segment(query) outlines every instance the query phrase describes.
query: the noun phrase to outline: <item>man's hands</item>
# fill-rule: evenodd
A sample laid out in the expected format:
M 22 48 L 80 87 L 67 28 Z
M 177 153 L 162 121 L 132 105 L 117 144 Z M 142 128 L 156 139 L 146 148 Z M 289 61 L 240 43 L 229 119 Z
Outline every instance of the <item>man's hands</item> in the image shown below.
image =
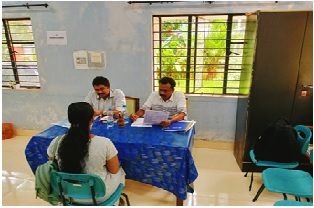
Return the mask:
M 103 110 L 94 110 L 94 116 L 101 116 L 103 114 Z
M 160 121 L 160 125 L 163 127 L 167 127 L 171 125 L 171 120 L 166 120 L 161 122 Z
M 145 111 L 141 109 L 139 109 L 136 113 L 130 114 L 130 119 L 134 122 L 135 121 L 140 117 L 144 115 Z
M 133 113 L 134 114 L 130 114 L 130 118 L 133 122 L 137 120 L 139 117 L 139 116 Z

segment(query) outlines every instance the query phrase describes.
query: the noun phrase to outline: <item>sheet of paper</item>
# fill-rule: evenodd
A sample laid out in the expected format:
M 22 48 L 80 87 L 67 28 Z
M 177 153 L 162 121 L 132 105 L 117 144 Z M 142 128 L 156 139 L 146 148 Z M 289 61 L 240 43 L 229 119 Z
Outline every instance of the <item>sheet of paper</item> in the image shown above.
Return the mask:
M 47 45 L 67 45 L 67 35 L 66 31 L 47 31 Z
M 145 113 L 144 118 L 144 122 L 143 122 L 144 124 L 159 125 L 161 121 L 167 120 L 169 115 L 169 112 L 163 111 L 146 110 Z
M 73 51 L 73 56 L 75 69 L 88 69 L 88 59 L 87 55 L 88 56 L 86 51 L 84 50 L 80 50 L 76 51 Z
M 144 118 L 139 118 L 131 124 L 131 127 L 152 127 L 152 125 L 144 124 L 143 125 Z

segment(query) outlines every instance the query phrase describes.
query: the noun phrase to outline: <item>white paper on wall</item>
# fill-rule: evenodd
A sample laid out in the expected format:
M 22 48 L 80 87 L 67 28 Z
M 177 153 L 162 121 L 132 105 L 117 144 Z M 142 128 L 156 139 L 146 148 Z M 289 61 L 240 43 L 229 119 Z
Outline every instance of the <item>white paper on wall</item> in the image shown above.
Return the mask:
M 73 53 L 73 57 L 75 69 L 89 69 L 88 66 L 88 58 L 87 51 L 85 50 L 77 50 L 79 51 L 74 51 Z
M 47 31 L 47 45 L 67 45 L 67 36 L 66 31 Z

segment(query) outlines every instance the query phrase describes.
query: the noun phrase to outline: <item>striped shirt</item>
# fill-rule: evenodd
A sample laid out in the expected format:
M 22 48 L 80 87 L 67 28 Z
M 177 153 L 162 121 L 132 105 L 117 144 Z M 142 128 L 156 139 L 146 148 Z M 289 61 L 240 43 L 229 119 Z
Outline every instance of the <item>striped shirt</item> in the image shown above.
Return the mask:
M 171 96 L 169 100 L 165 101 L 163 100 L 158 91 L 154 92 L 153 91 L 147 100 L 141 108 L 141 109 L 145 111 L 148 110 L 165 111 L 169 112 L 169 116 L 172 117 L 180 112 L 184 112 L 186 116 L 187 115 L 186 106 L 186 101 L 184 93 L 178 91 L 174 91 Z

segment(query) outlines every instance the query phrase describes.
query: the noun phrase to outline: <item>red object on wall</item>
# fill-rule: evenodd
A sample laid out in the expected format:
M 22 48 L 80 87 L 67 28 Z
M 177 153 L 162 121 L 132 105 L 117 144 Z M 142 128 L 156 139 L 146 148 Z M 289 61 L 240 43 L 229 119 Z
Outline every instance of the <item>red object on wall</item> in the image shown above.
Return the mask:
M 12 123 L 2 123 L 2 140 L 7 139 L 9 139 L 13 137 L 14 136 L 13 125 Z

